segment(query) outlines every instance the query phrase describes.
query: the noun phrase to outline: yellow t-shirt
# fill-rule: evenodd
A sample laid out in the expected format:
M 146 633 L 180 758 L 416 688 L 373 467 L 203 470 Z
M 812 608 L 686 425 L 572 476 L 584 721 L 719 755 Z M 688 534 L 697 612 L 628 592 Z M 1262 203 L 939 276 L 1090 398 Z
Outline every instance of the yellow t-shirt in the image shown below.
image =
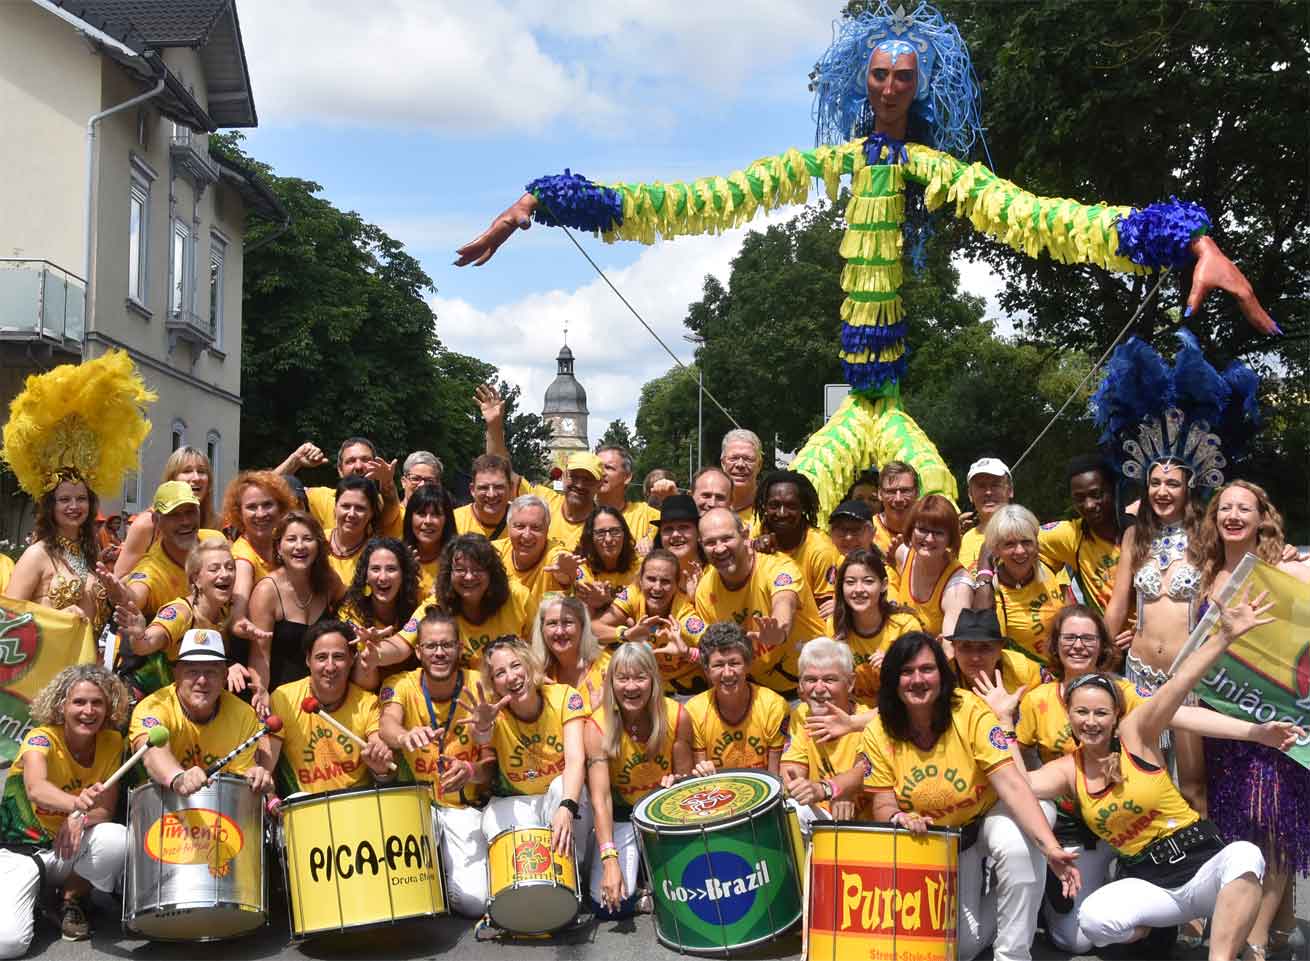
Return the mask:
M 1071 573 L 1074 586 L 1082 601 L 1098 612 L 1104 612 L 1112 594 L 1115 574 L 1119 560 L 1120 545 L 1101 539 L 1080 519 L 1057 522 L 1043 525 L 1039 532 L 1039 557 L 1042 562 L 1053 569 Z
M 612 650 L 602 649 L 599 656 L 583 674 L 577 688 L 583 695 L 588 714 L 599 709 L 602 701 L 606 671 L 613 656 Z M 547 682 L 560 683 L 555 675 L 554 663 L 546 668 Z
M 1043 664 L 1050 663 L 1051 653 L 1049 629 L 1056 615 L 1066 602 L 1067 579 L 1063 573 L 1056 575 L 1039 563 L 1034 577 L 1026 584 L 1018 588 L 1005 587 L 998 578 L 993 581 L 994 604 L 1002 632 Z
M 0 554 L 0 595 L 4 594 L 15 566 L 15 562 L 13 558 L 6 554 Z
M 885 654 L 893 642 L 903 634 L 921 629 L 919 622 L 914 614 L 907 612 L 896 612 L 885 618 L 879 631 L 871 637 L 866 637 L 853 630 L 848 631 L 842 638 L 836 638 L 834 622 L 831 616 L 827 622 L 829 636 L 844 641 L 850 647 L 855 667 L 855 685 L 853 693 L 856 700 L 863 704 L 875 706 L 880 682 L 880 667 L 875 667 L 870 663 L 875 654 L 881 653 Z
M 76 795 L 86 788 L 107 778 L 121 762 L 123 753 L 123 737 L 118 731 L 110 729 L 97 732 L 92 764 L 85 768 L 76 761 L 66 743 L 63 726 L 37 726 L 25 736 L 9 772 L 5 785 L 3 806 L 12 817 L 7 826 L 12 836 L 4 839 L 13 842 L 42 843 L 55 837 L 68 817 L 67 813 L 42 807 L 28 798 L 23 778 L 26 757 L 39 754 L 45 757 L 49 782 L 64 792 Z M 49 839 L 40 837 L 43 831 Z
M 537 485 L 532 487 L 530 492 L 543 499 L 550 509 L 550 523 L 548 535 L 551 540 L 559 544 L 569 552 L 580 553 L 578 546 L 585 520 L 575 523 L 566 519 L 563 514 L 564 494 L 547 486 Z
M 142 614 L 150 619 L 165 603 L 175 598 L 185 596 L 188 592 L 188 584 L 184 567 L 176 563 L 165 553 L 162 542 L 157 539 L 125 579 L 127 586 L 144 581 L 147 591 L 146 603 L 142 606 Z M 202 529 L 198 532 L 197 543 L 213 538 L 224 539 L 224 534 L 214 530 Z
M 805 584 L 814 598 L 834 595 L 836 571 L 844 558 L 824 533 L 816 528 L 808 528 L 805 537 L 797 548 L 784 554 L 792 559 L 804 576 Z
M 924 751 L 911 742 L 893 740 L 885 731 L 881 717 L 875 717 L 864 731 L 860 755 L 867 773 L 864 784 L 868 790 L 892 790 L 900 809 L 931 817 L 936 827 L 961 827 L 984 815 L 998 799 L 987 777 L 992 771 L 1012 761 L 999 721 L 982 700 L 968 691 L 957 690 L 950 726 L 931 749 Z
M 413 670 L 388 677 L 381 686 L 378 696 L 383 711 L 390 704 L 398 704 L 403 712 L 402 724 L 406 729 L 421 726 L 445 729 L 445 740 L 439 744 L 429 744 L 418 752 L 404 751 L 404 759 L 412 778 L 420 783 L 438 784 L 442 772 L 441 765 L 444 759 L 460 759 L 478 765 L 479 748 L 472 740 L 473 716 L 465 705 L 459 703 L 459 695 L 469 690 L 475 676 L 462 669 L 457 676 L 456 695 L 447 701 L 432 699 L 430 712 L 422 678 L 422 667 Z M 441 793 L 435 799 L 440 806 L 459 807 L 481 804 L 485 797 L 485 789 L 467 783 L 461 790 Z
M 699 660 L 675 661 L 671 655 L 659 654 L 657 658 L 665 693 L 690 695 L 706 688 Z M 669 615 L 680 625 L 681 640 L 690 648 L 697 648 L 706 625 L 687 596 L 679 591 L 674 595 Z M 648 615 L 645 598 L 636 584 L 624 588 L 616 594 L 612 607 L 636 624 Z
M 567 685 L 547 683 L 541 687 L 542 709 L 536 720 L 529 722 L 520 720 L 508 709 L 501 711 L 496 718 L 492 743 L 497 756 L 497 769 L 493 793 L 498 796 L 539 795 L 547 791 L 552 780 L 565 772 L 565 754 L 564 728 L 568 722 L 589 717 L 582 693 Z
M 549 543 L 537 564 L 525 570 L 519 570 L 514 564 L 512 543 L 507 539 L 497 541 L 493 544 L 500 556 L 510 581 L 516 582 L 528 593 L 533 611 L 539 606 L 546 592 L 565 592 L 548 568 L 554 565 L 559 556 L 565 552 L 557 545 Z
M 810 713 L 810 706 L 802 701 L 792 712 L 788 726 L 788 736 L 781 761 L 806 766 L 806 779 L 816 782 L 834 777 L 854 768 L 862 742 L 863 732 L 850 732 L 834 743 L 815 744 L 804 725 Z M 818 806 L 825 810 L 830 810 L 829 802 L 824 801 Z
M 873 519 L 874 529 L 874 543 L 882 553 L 889 570 L 893 567 L 892 543 L 895 536 L 891 529 L 887 527 L 880 514 L 875 514 Z
M 893 599 L 914 613 L 926 632 L 935 636 L 942 634 L 944 619 L 942 600 L 946 588 L 957 578 L 967 579 L 967 574 L 961 564 L 954 560 L 949 560 L 936 582 L 928 598 L 922 601 L 914 597 L 912 588 L 913 580 L 913 568 L 916 556 L 912 550 L 908 555 L 899 576 L 898 589 Z
M 694 601 L 698 616 L 707 623 L 732 620 L 745 630 L 755 630 L 755 618 L 770 616 L 774 596 L 783 592 L 795 593 L 799 601 L 787 641 L 763 653 L 757 653 L 750 666 L 751 679 L 780 693 L 791 695 L 796 689 L 799 646 L 811 639 L 826 635 L 826 624 L 819 614 L 813 595 L 805 588 L 803 575 L 793 562 L 785 556 L 756 554 L 751 575 L 740 589 L 730 590 L 723 582 L 717 569 L 710 567 L 700 578 Z
M 973 527 L 962 536 L 960 548 L 956 558 L 972 576 L 977 574 L 978 563 L 985 541 L 985 535 L 982 527 Z
M 510 592 L 506 602 L 488 618 L 480 623 L 473 623 L 460 614 L 455 615 L 461 642 L 461 665 L 476 670 L 481 662 L 481 651 L 495 638 L 508 634 L 524 639 L 531 638 L 532 621 L 536 614 L 536 608 L 527 592 L 512 579 L 509 583 Z M 410 645 L 416 643 L 415 636 L 409 636 L 407 628 L 402 634 Z
M 1042 763 L 1047 763 L 1076 750 L 1077 744 L 1073 737 L 1070 722 L 1064 703 L 1061 682 L 1049 681 L 1029 690 L 1024 696 L 1019 706 L 1016 732 L 1019 743 L 1024 747 L 1036 747 Z M 1123 696 L 1126 714 L 1140 705 L 1149 692 L 1140 691 L 1129 681 L 1119 678 L 1116 682 Z
M 484 525 L 474 513 L 472 503 L 455 508 L 454 515 L 457 534 L 480 534 L 496 542 L 507 540 L 508 535 L 508 527 L 507 522 L 502 524 Z
M 759 532 L 757 525 L 757 519 L 754 505 L 752 504 L 735 511 L 742 523 L 751 536 L 758 536 Z
M 597 582 L 609 585 L 616 592 L 636 583 L 640 569 L 640 558 L 634 557 L 632 565 L 627 570 L 613 571 L 595 571 L 589 562 L 585 562 L 580 565 L 576 576 L 577 584 L 586 581 Z
M 343 585 L 348 587 L 352 584 L 359 560 L 363 555 L 368 538 L 354 552 L 347 557 L 342 557 L 333 552 L 329 546 L 327 559 L 330 568 L 337 573 Z
M 1196 822 L 1201 818 L 1185 801 L 1171 780 L 1167 768 L 1146 767 L 1126 750 L 1120 752 L 1120 767 L 1124 780 L 1092 795 L 1087 786 L 1080 751 L 1075 752 L 1077 798 L 1081 816 L 1091 831 L 1121 854 L 1131 856 L 1139 854 L 1152 843 Z
M 622 514 L 635 541 L 640 541 L 647 538 L 653 538 L 657 532 L 655 526 L 659 520 L 660 511 L 641 501 L 627 501 L 624 506 Z
M 435 602 L 435 588 L 440 566 L 440 556 L 429 562 L 419 562 L 419 583 L 418 588 L 419 608 L 420 612 L 429 604 Z
M 272 570 L 264 561 L 246 538 L 241 535 L 232 545 L 231 552 L 235 560 L 243 560 L 251 565 L 254 571 L 253 585 L 269 575 Z
M 737 768 L 767 769 L 769 750 L 780 750 L 784 747 L 787 734 L 788 701 L 770 689 L 752 684 L 750 704 L 743 720 L 737 725 L 728 725 L 719 714 L 712 689 L 705 691 L 687 701 L 685 707 L 692 720 L 693 730 L 693 749 L 704 753 L 720 769 Z
M 190 629 L 212 629 L 222 633 L 228 611 L 224 610 L 223 615 L 217 623 L 211 622 L 199 614 L 186 598 L 179 597 L 170 601 L 159 609 L 148 627 L 160 627 L 169 635 L 169 642 L 161 652 L 170 663 L 176 660 L 184 633 Z
M 673 772 L 673 748 L 678 723 L 683 711 L 682 705 L 667 696 L 663 700 L 668 726 L 668 737 L 654 754 L 648 754 L 645 742 L 635 743 L 625 729 L 621 735 L 618 754 L 608 760 L 614 817 L 618 820 L 629 820 L 631 811 L 646 795 L 660 788 L 660 781 L 664 776 Z M 603 738 L 608 730 L 608 719 L 598 710 L 590 719 L 600 730 Z
M 280 686 L 271 694 L 270 711 L 284 721 L 281 731 L 271 735 L 283 741 L 277 768 L 279 787 L 287 794 L 298 792 L 315 793 L 366 786 L 372 783 L 372 773 L 361 757 L 362 748 L 317 714 L 306 714 L 301 708 L 302 701 L 311 694 L 310 678 L 306 677 Z M 380 715 L 377 695 L 350 683 L 343 703 L 329 714 L 350 730 L 365 739 L 378 730 Z
M 308 487 L 305 492 L 310 512 L 320 524 L 325 534 L 331 531 L 335 526 L 336 487 Z M 383 515 L 375 524 L 376 536 L 388 536 L 400 538 L 403 526 L 403 512 L 398 502 L 390 505 L 384 501 Z
M 225 691 L 220 694 L 215 717 L 201 726 L 187 717 L 178 700 L 175 685 L 169 685 L 146 697 L 134 709 L 129 729 L 129 742 L 134 743 L 153 727 L 161 725 L 168 729 L 170 736 L 167 747 L 183 768 L 197 767 L 204 768 L 219 759 L 260 729 L 261 725 L 253 709 L 237 697 Z M 253 766 L 256 745 L 255 741 L 227 765 L 220 773 L 243 774 Z

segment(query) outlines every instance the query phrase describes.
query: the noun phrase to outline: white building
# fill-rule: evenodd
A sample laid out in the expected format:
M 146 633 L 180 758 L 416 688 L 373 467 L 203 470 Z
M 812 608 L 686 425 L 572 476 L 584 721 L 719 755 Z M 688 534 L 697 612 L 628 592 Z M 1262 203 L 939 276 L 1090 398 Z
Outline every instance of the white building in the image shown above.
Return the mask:
M 0 144 L 0 403 L 6 408 L 28 374 L 119 348 L 128 351 L 159 400 L 149 412 L 154 427 L 141 453 L 140 471 L 117 492 L 104 491 L 103 511 L 135 511 L 148 504 L 169 453 L 184 443 L 207 451 L 215 467 L 214 488 L 219 493 L 237 470 L 240 436 L 243 239 L 247 212 L 285 223 L 286 211 L 252 173 L 220 164 L 208 152 L 208 134 L 222 128 L 255 126 L 257 120 L 234 0 L 0 0 L 0 113 L 6 130 Z M 1 493 L 7 537 L 15 535 L 14 483 L 9 476 Z

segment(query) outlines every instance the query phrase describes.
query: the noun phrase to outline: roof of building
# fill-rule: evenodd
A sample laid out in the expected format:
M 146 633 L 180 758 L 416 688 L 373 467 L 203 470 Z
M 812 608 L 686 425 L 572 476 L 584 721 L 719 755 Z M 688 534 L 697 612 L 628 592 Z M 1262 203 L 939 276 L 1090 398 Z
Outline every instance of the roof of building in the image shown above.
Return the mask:
M 588 413 L 586 394 L 585 390 L 572 374 L 573 354 L 568 346 L 564 345 L 557 356 L 558 368 L 558 375 L 546 390 L 543 414 L 556 413 Z
M 211 30 L 225 10 L 233 5 L 232 0 L 119 0 L 55 0 L 66 10 L 107 33 L 136 48 L 129 38 L 138 39 L 146 46 L 158 48 L 173 46 L 199 47 L 207 42 Z

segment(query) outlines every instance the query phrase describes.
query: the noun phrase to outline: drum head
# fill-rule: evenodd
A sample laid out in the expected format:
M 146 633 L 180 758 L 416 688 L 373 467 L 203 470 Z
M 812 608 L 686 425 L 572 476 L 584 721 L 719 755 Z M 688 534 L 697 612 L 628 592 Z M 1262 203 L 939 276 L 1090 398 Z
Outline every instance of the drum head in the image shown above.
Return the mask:
M 638 804 L 633 813 L 633 821 L 647 830 L 675 830 L 683 828 L 709 829 L 766 806 L 781 797 L 781 781 L 767 772 L 740 770 L 693 778 L 649 795 Z
M 256 906 L 225 904 L 175 910 L 161 910 L 128 919 L 127 926 L 151 940 L 166 941 L 215 941 L 236 938 L 250 933 L 265 925 L 266 915 L 262 908 Z
M 488 914 L 497 926 L 517 934 L 540 934 L 555 931 L 571 922 L 579 911 L 576 895 L 567 888 L 543 882 L 522 882 L 494 896 Z

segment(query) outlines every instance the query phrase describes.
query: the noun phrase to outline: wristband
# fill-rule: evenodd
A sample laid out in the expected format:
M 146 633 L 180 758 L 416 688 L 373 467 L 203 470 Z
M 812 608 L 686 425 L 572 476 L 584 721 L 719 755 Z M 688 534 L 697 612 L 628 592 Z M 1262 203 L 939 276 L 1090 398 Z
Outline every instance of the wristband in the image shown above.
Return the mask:
M 825 787 L 827 792 L 827 800 L 831 800 L 835 799 L 838 793 L 834 779 L 828 779 L 821 782 Z
M 1017 731 L 1012 729 L 1002 731 L 1003 736 L 1011 743 L 1018 741 Z
M 559 808 L 566 809 L 570 812 L 574 819 L 580 818 L 578 802 L 568 798 L 564 798 L 559 803 Z
M 601 850 L 600 859 L 602 862 L 606 860 L 612 859 L 617 861 L 619 857 L 618 851 L 611 846 L 608 850 Z
M 995 575 L 994 571 L 990 569 L 979 569 L 975 575 L 975 579 L 983 579 L 990 580 L 994 579 Z
M 169 786 L 170 790 L 176 791 L 176 784 L 177 780 L 185 775 L 185 770 L 180 770 L 170 779 Z
M 617 850 L 616 845 L 612 842 L 604 842 L 599 844 L 599 851 L 603 857 L 608 852 L 615 852 L 617 855 Z
M 620 625 L 616 631 L 616 639 L 618 643 L 622 644 L 628 631 L 628 627 L 625 625 Z

